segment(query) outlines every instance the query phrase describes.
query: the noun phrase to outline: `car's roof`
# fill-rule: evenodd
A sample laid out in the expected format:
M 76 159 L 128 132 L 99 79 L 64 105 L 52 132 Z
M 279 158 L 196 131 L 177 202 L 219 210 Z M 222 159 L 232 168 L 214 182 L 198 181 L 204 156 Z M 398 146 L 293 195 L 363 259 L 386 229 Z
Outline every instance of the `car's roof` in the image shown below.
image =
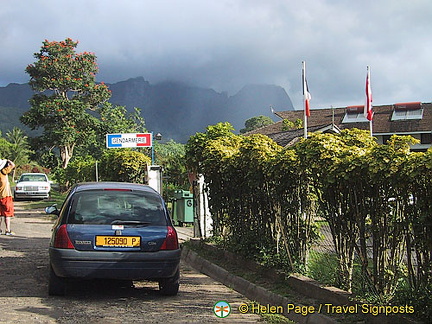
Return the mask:
M 99 190 L 110 189 L 131 190 L 136 190 L 157 193 L 154 189 L 147 185 L 134 183 L 120 182 L 85 182 L 83 183 L 79 183 L 74 186 L 72 190 L 76 192 L 88 190 Z

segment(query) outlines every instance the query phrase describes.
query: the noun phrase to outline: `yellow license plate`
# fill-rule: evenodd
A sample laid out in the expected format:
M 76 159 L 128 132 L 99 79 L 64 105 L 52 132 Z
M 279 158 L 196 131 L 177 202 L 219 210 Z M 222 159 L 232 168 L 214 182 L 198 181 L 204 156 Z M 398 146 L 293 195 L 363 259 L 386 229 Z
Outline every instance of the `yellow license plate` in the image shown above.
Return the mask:
M 140 245 L 140 237 L 132 236 L 96 236 L 96 246 L 105 247 L 139 247 Z

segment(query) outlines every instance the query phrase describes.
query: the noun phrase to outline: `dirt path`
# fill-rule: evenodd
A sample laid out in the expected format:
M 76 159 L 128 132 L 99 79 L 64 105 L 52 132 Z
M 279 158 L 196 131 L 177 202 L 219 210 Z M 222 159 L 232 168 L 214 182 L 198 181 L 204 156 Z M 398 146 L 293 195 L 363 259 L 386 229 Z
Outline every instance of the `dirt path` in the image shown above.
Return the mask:
M 51 297 L 47 295 L 48 253 L 47 249 L 51 232 L 52 220 L 40 210 L 25 211 L 22 207 L 26 202 L 16 202 L 16 216 L 12 221 L 12 230 L 17 234 L 12 237 L 0 235 L 0 323 L 7 323 L 175 323 L 196 323 L 213 322 L 248 323 L 262 321 L 258 315 L 248 314 L 240 314 L 236 307 L 248 300 L 238 293 L 197 272 L 184 264 L 181 265 L 181 283 L 179 295 L 173 297 L 164 297 L 159 294 L 156 283 L 148 282 L 138 282 L 132 287 L 121 287 L 108 281 L 79 283 L 72 288 L 65 297 Z M 233 309 L 228 318 L 217 318 L 213 312 L 213 305 L 220 300 L 228 301 Z

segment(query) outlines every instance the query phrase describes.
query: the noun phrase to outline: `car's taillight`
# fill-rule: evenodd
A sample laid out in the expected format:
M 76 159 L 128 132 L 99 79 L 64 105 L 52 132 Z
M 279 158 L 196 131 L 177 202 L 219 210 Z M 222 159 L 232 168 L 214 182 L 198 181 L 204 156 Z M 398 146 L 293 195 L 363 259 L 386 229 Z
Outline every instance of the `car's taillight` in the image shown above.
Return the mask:
M 177 234 L 175 230 L 172 226 L 167 226 L 168 232 L 164 242 L 163 243 L 160 249 L 163 250 L 175 250 L 179 248 Z
M 58 229 L 55 236 L 54 243 L 54 247 L 57 248 L 70 249 L 74 249 L 74 245 L 72 243 L 70 239 L 66 228 L 66 224 L 62 224 Z

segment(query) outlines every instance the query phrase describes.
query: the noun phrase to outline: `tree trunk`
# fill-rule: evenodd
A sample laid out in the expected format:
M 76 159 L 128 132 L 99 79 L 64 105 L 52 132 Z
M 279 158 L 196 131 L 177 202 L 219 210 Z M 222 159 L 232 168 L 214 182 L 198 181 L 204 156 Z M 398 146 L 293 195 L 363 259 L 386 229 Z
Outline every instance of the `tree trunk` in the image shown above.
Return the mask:
M 66 169 L 71 158 L 73 154 L 74 144 L 70 144 L 72 145 L 68 145 L 60 146 L 60 154 L 62 162 L 62 168 L 65 169 Z

